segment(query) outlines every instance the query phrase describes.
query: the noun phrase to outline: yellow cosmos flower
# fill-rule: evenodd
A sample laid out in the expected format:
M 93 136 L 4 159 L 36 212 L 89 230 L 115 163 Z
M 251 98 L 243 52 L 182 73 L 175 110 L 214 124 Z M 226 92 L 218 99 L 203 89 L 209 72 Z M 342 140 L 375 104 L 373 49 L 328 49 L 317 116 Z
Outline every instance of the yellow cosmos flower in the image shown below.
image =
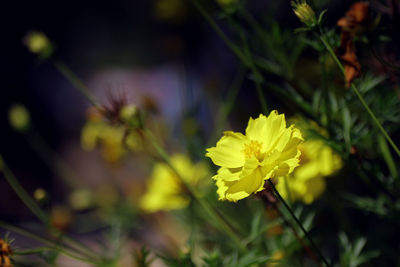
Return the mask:
M 148 184 L 146 194 L 140 199 L 140 207 L 145 211 L 149 213 L 164 210 L 171 210 L 184 208 L 188 205 L 190 201 L 189 197 L 184 194 L 184 187 L 179 177 L 164 163 L 157 163 L 155 166 Z M 172 164 L 183 179 L 187 182 L 195 186 L 201 186 L 204 179 L 209 173 L 205 164 L 201 163 L 193 164 L 189 158 L 182 154 L 176 154 L 171 157 L 171 162 Z
M 303 140 L 300 130 L 299 130 L 292 125 L 286 128 L 286 122 L 283 114 L 279 115 L 277 111 L 272 111 L 268 117 L 261 114 L 257 119 L 250 118 L 245 134 L 228 131 L 224 132 L 224 136 L 218 141 L 216 147 L 208 148 L 206 156 L 211 158 L 214 164 L 221 166 L 217 174 L 213 178 L 216 182 L 218 188 L 217 192 L 220 200 L 227 200 L 235 202 L 248 196 L 253 193 L 263 190 L 265 181 L 270 178 L 282 176 L 286 175 L 292 172 L 299 163 L 300 152 L 298 146 Z
M 286 186 L 284 179 L 278 181 L 277 188 L 283 197 L 287 199 L 289 198 L 293 201 L 302 201 L 306 204 L 310 204 L 324 192 L 325 188 L 325 177 L 331 175 L 342 167 L 342 161 L 339 155 L 336 153 L 327 145 L 321 140 L 307 140 L 299 147 L 302 153 L 300 166 L 287 178 L 287 182 Z

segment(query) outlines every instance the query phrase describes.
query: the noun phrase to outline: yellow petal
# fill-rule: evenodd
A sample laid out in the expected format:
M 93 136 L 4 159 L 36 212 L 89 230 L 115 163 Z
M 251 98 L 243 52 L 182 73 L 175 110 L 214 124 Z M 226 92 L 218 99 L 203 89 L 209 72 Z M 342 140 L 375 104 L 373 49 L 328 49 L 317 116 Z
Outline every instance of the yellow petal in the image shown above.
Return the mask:
M 217 174 L 218 175 L 213 176 L 213 179 L 216 180 L 232 181 L 236 181 L 239 180 L 239 176 L 241 173 L 241 171 L 237 171 L 235 172 L 230 169 L 221 167 L 218 171 Z
M 233 183 L 232 184 L 226 191 L 226 199 L 230 201 L 234 201 L 235 202 L 248 196 L 253 193 L 254 193 L 263 189 L 264 181 L 261 170 L 260 168 L 256 168 L 253 172 L 245 177 L 240 179 L 240 180 Z
M 246 138 L 243 134 L 230 131 L 226 131 L 228 132 L 224 132 L 224 136 L 218 141 L 216 147 L 214 147 L 207 149 L 206 156 L 211 158 L 214 164 L 223 167 L 230 168 L 234 168 L 243 167 L 245 158 L 243 151 L 244 145 Z
M 279 140 L 281 140 L 281 136 L 289 129 L 286 129 L 286 123 L 285 118 L 283 114 L 278 115 L 277 111 L 272 111 L 268 117 L 266 121 L 265 129 L 266 129 L 264 134 L 263 135 L 265 146 L 264 148 L 267 153 L 272 149 L 276 149 L 276 145 Z
M 246 129 L 246 137 L 251 140 L 259 140 L 261 141 L 265 139 L 266 130 L 265 127 L 267 119 L 268 118 L 264 115 L 260 114 L 258 118 L 254 119 L 252 118 L 249 119 L 248 125 Z

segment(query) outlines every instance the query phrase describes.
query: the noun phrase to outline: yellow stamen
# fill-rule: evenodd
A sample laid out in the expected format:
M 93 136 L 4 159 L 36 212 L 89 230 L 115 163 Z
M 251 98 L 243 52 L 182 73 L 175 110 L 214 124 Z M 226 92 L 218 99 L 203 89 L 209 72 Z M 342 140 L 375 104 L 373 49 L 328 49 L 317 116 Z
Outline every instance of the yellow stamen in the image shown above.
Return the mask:
M 255 156 L 257 158 L 260 156 L 261 152 L 262 143 L 261 143 L 257 141 L 251 140 L 249 143 L 245 144 L 243 151 L 247 159 L 253 157 L 251 156 Z

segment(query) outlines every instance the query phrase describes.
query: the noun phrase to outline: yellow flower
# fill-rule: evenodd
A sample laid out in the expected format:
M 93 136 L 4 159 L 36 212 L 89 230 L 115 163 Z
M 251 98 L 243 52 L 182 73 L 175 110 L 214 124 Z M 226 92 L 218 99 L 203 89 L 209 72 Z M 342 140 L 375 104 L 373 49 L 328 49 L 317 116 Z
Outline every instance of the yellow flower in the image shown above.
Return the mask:
M 100 143 L 102 156 L 107 162 L 116 162 L 127 153 L 128 149 L 132 150 L 136 150 L 140 147 L 139 138 L 136 133 L 137 132 L 131 131 L 127 132 L 125 125 L 113 125 L 102 119 L 102 117 L 95 114 L 89 114 L 89 120 L 83 128 L 81 135 L 81 145 L 83 149 L 89 151 L 95 149 L 98 143 L 99 145 Z
M 164 210 L 169 210 L 185 208 L 189 204 L 190 200 L 189 197 L 184 194 L 184 187 L 179 177 L 164 163 L 159 163 L 155 165 L 152 173 L 151 178 L 148 184 L 146 194 L 140 199 L 140 205 L 143 210 L 147 212 L 154 212 Z M 172 164 L 180 175 L 186 182 L 199 187 L 204 180 L 203 178 L 208 175 L 208 169 L 204 163 L 193 164 L 187 156 L 180 154 L 176 154 L 171 157 L 171 162 Z
M 295 1 L 297 2 L 291 1 L 291 3 L 292 7 L 295 14 L 300 20 L 302 22 L 308 26 L 310 27 L 316 25 L 317 22 L 315 14 L 313 10 L 305 1 L 306 0 L 301 0 L 299 1 Z
M 216 147 L 208 148 L 206 156 L 210 157 L 214 164 L 221 166 L 217 174 L 213 178 L 216 182 L 218 188 L 217 192 L 220 200 L 227 200 L 235 202 L 248 196 L 253 193 L 263 190 L 265 181 L 270 178 L 282 176 L 286 175 L 292 172 L 299 163 L 300 152 L 298 146 L 303 140 L 302 136 L 300 131 L 292 125 L 287 128 L 285 118 L 283 114 L 279 115 L 277 111 L 272 111 L 268 117 L 261 115 L 256 119 L 250 118 L 246 131 L 246 135 L 230 131 L 224 132 L 224 136 L 218 141 Z
M 322 194 L 325 189 L 325 176 L 329 176 L 342 167 L 342 161 L 340 156 L 321 140 L 307 140 L 299 147 L 302 153 L 300 165 L 287 179 L 287 183 L 285 186 L 285 182 L 283 179 L 278 182 L 277 187 L 278 190 L 284 198 L 288 199 L 290 193 L 290 198 L 294 201 L 300 200 L 307 204 L 311 203 Z M 287 189 L 289 189 L 289 195 Z

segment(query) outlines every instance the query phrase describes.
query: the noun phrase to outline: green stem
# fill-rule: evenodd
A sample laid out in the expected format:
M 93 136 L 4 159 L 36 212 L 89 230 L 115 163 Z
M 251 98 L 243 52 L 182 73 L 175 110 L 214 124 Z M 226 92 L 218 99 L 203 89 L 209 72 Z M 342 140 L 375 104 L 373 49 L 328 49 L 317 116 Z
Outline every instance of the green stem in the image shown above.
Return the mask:
M 311 245 L 317 253 L 324 264 L 328 267 L 330 267 L 330 265 L 312 239 L 292 210 L 282 197 L 276 188 L 270 177 L 268 180 L 268 181 L 272 188 L 275 194 L 283 205 L 284 205 L 287 210 L 300 228 L 309 241 Z
M 32 131 L 32 133 L 26 136 L 29 144 L 49 167 L 58 175 L 69 188 L 74 188 L 78 187 L 78 183 L 75 181 L 80 181 L 76 174 L 51 148 L 40 135 Z
M 354 83 L 351 83 L 351 87 L 353 91 L 357 96 L 359 100 L 370 116 L 378 128 L 386 139 L 390 144 L 395 151 L 398 156 L 400 157 L 400 150 L 391 138 L 387 132 L 377 118 L 374 113 L 369 107 L 367 103 L 365 101 L 363 97 Z M 342 72 L 344 74 L 345 74 L 345 70 L 339 59 L 336 55 L 332 48 L 321 32 L 320 39 Z
M 220 37 L 228 46 L 245 66 L 251 69 L 253 73 L 256 89 L 261 105 L 263 113 L 267 115 L 268 114 L 268 110 L 264 94 L 261 86 L 260 77 L 261 76 L 257 68 L 256 64 L 248 50 L 247 44 L 246 47 L 246 53 L 243 53 L 225 34 L 220 28 L 197 0 L 192 0 L 193 3 L 198 10 L 205 19 Z
M 97 108 L 100 108 L 100 106 L 85 84 L 72 72 L 65 64 L 59 61 L 53 61 L 54 66 L 59 70 L 62 75 L 77 89 L 80 93 L 84 95 L 91 104 Z
M 265 115 L 268 115 L 268 111 L 267 104 L 265 100 L 265 98 L 261 85 L 262 77 L 257 66 L 256 65 L 252 55 L 250 49 L 245 33 L 241 26 L 239 25 L 231 19 L 230 21 L 231 21 L 238 30 L 243 43 L 246 58 L 248 59 L 249 65 L 254 77 L 253 77 L 257 93 L 261 104 L 262 110 Z
M 146 129 L 143 132 L 148 139 L 151 143 L 156 151 L 163 162 L 167 164 L 170 169 L 174 172 L 192 196 L 207 213 L 211 217 L 211 221 L 213 222 L 232 239 L 240 250 L 246 250 L 243 244 L 232 229 L 230 227 L 218 214 L 210 205 L 207 201 L 204 200 L 193 186 L 189 183 L 182 176 L 173 165 L 171 162 L 168 154 L 158 143 L 151 132 Z
M 226 100 L 224 101 L 222 106 L 219 110 L 215 124 L 216 126 L 211 137 L 208 142 L 207 147 L 209 147 L 216 142 L 224 128 L 229 114 L 231 111 L 235 102 L 237 96 L 245 77 L 246 71 L 244 68 L 240 68 L 240 69 L 236 75 L 234 80 L 228 91 L 228 95 L 226 96 Z
M 29 249 L 23 250 L 19 250 L 13 251 L 13 254 L 16 255 L 25 255 L 38 254 L 47 251 L 51 251 L 55 249 L 52 247 L 40 247 L 38 248 Z
M 398 175 L 397 167 L 394 161 L 389 148 L 385 139 L 382 135 L 379 135 L 378 138 L 378 143 L 382 154 L 387 164 L 389 170 L 394 179 L 398 177 Z
M 60 247 L 61 244 L 60 244 L 56 242 L 39 236 L 31 232 L 9 224 L 4 222 L 0 221 L 0 227 L 1 227 L 8 230 L 22 235 L 35 240 L 45 245 L 49 246 L 49 250 L 50 249 L 57 251 L 66 256 L 76 260 L 96 265 L 98 265 L 98 262 L 93 259 L 84 258 L 80 256 L 76 255 L 76 254 L 80 253 L 80 251 L 76 251 L 71 248 L 64 247 Z
M 245 66 L 249 67 L 249 63 L 246 57 L 242 52 L 225 34 L 215 22 L 208 13 L 202 6 L 199 2 L 198 0 L 192 0 L 193 3 L 196 8 L 205 19 L 219 36 L 245 65 Z
M 1 166 L 0 171 L 3 172 L 4 176 L 6 179 L 8 183 L 13 189 L 18 196 L 22 201 L 31 211 L 36 217 L 46 225 L 48 225 L 48 217 L 40 208 L 34 200 L 24 189 L 18 181 L 15 176 L 8 167 L 0 155 L 0 162 Z
M 379 129 L 386 139 L 390 144 L 395 151 L 398 156 L 400 157 L 400 150 L 391 138 L 387 132 L 379 121 L 376 117 L 372 110 L 369 108 L 363 97 L 360 93 L 356 86 L 352 82 L 351 86 L 353 90 L 358 97 L 360 101 L 371 117 Z
M 36 202 L 25 190 L 18 181 L 14 174 L 8 167 L 0 155 L 0 170 L 4 175 L 7 181 L 22 201 L 41 222 L 48 227 L 51 233 L 56 236 L 59 237 L 64 234 L 55 228 L 49 223 L 49 219 L 46 213 L 40 208 Z M 96 258 L 96 255 L 86 247 L 80 244 L 76 241 L 66 236 L 61 236 L 70 246 L 74 247 L 82 253 L 87 256 L 91 257 Z
M 288 175 L 287 175 L 283 177 L 284 179 L 285 189 L 287 193 L 289 204 L 290 202 L 290 206 L 293 202 L 293 200 L 290 188 L 289 186 Z

